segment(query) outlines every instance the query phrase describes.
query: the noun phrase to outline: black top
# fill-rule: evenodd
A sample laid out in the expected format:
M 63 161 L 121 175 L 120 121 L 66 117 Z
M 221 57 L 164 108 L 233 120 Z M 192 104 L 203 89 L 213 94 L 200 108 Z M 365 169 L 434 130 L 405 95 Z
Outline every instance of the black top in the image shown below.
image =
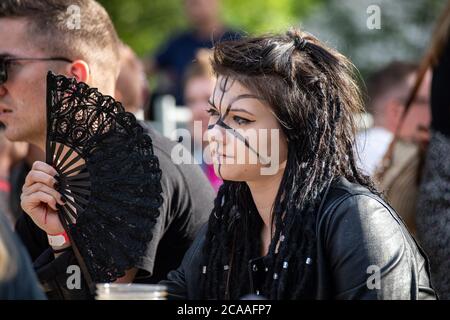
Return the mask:
M 39 285 L 29 257 L 26 252 L 23 246 L 9 227 L 9 223 L 3 213 L 0 212 L 0 245 L 6 252 L 7 257 L 1 257 L 0 259 L 4 259 L 7 258 L 7 260 L 1 260 L 0 263 L 2 264 L 6 263 L 6 274 L 2 276 L 0 274 L 0 300 L 14 300 L 21 299 L 25 300 L 36 299 L 45 299 L 45 295 Z
M 160 208 L 160 215 L 153 231 L 153 238 L 148 245 L 148 250 L 143 260 L 143 264 L 136 267 L 140 269 L 135 282 L 155 283 L 165 278 L 168 272 L 178 267 L 186 250 L 189 248 L 199 229 L 207 220 L 213 206 L 214 192 L 210 184 L 198 165 L 175 165 L 171 159 L 171 150 L 176 143 L 171 141 L 157 133 L 153 129 L 146 127 L 152 139 L 155 154 L 158 158 L 162 172 L 161 184 L 163 191 L 163 203 Z M 67 266 L 76 263 L 72 250 L 61 255 L 54 261 L 48 245 L 46 234 L 35 225 L 25 213 L 17 222 L 16 229 L 34 259 L 40 280 L 59 294 L 47 293 L 52 298 L 87 298 L 86 290 L 64 290 L 67 277 L 66 270 Z
M 450 80 L 450 38 L 449 38 L 441 56 L 439 58 L 438 63 L 434 66 L 431 90 L 431 99 L 432 121 L 431 126 L 433 130 L 440 132 L 450 138 L 450 92 L 449 88 Z
M 428 147 L 426 160 L 422 177 L 417 206 L 417 234 L 420 241 L 430 258 L 432 279 L 439 297 L 446 300 L 450 299 L 450 196 L 450 163 L 449 159 L 450 151 L 450 92 L 449 88 L 450 80 L 450 38 L 448 38 L 444 51 L 433 71 L 432 89 L 431 94 L 432 122 L 431 138 Z
M 406 229 L 403 223 L 394 210 L 381 199 L 362 186 L 351 183 L 343 178 L 334 181 L 326 197 L 322 210 L 317 213 L 316 231 L 317 237 L 317 261 L 309 262 L 317 268 L 316 299 L 436 299 L 435 293 L 431 286 L 428 262 L 426 255 Z M 200 283 L 204 259 L 202 249 L 205 239 L 206 225 L 185 256 L 181 265 L 178 269 L 169 273 L 168 280 L 161 282 L 168 286 L 170 296 L 174 298 L 195 299 L 202 297 Z M 250 294 L 258 294 L 258 290 L 268 271 L 262 258 L 249 261 Z M 379 281 L 375 282 L 378 274 Z

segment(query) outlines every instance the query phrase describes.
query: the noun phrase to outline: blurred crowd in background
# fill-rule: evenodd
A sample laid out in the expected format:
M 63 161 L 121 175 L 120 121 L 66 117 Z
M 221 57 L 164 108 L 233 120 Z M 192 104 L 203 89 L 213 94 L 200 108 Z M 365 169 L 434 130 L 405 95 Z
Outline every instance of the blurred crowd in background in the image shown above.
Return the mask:
M 361 74 L 361 86 L 366 98 L 366 114 L 354 115 L 361 119 L 357 141 L 360 164 L 366 173 L 374 178 L 393 206 L 405 221 L 410 231 L 417 236 L 416 205 L 427 148 L 430 137 L 429 129 L 431 120 L 430 97 L 432 69 L 420 73 L 420 63 L 430 43 L 437 19 L 446 2 L 437 0 L 393 1 L 375 0 L 369 1 L 339 0 L 244 0 L 170 0 L 134 1 L 105 0 L 100 1 L 109 12 L 123 42 L 121 53 L 121 70 L 117 84 L 116 99 L 122 102 L 128 111 L 134 113 L 138 119 L 148 121 L 165 135 L 176 139 L 166 128 L 185 128 L 194 132 L 194 121 L 202 121 L 202 132 L 206 131 L 209 116 L 206 112 L 208 101 L 216 83 L 210 65 L 211 48 L 218 42 L 235 39 L 246 35 L 284 30 L 289 26 L 297 25 L 334 46 L 351 59 Z M 20 183 L 38 155 L 35 148 L 24 143 L 11 143 L 0 134 L 0 205 L 13 226 L 20 213 Z M 212 166 L 198 160 L 216 192 L 222 182 L 214 173 Z M 194 157 L 202 159 L 205 143 L 201 138 L 189 143 Z M 371 28 L 368 22 L 377 11 L 367 10 L 372 5 L 380 9 L 379 27 Z M 407 102 L 416 83 L 415 95 L 404 120 L 402 116 Z M 396 144 L 392 145 L 395 136 Z

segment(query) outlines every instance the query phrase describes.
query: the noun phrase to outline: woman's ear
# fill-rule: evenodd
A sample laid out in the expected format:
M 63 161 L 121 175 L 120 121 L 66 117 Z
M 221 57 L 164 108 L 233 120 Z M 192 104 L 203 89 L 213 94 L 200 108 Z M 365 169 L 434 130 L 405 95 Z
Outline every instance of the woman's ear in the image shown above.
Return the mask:
M 90 81 L 90 69 L 88 63 L 82 60 L 76 60 L 68 67 L 70 68 L 69 72 L 68 72 L 70 76 L 74 77 L 79 82 L 89 83 Z

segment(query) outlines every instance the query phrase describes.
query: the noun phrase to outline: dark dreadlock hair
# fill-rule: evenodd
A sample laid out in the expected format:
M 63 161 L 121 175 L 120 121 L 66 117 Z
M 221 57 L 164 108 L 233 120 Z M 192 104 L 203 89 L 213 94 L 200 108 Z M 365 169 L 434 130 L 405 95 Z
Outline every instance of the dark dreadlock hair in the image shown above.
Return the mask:
M 294 29 L 286 34 L 244 38 L 240 40 L 220 43 L 215 46 L 212 64 L 216 75 L 232 78 L 266 100 L 280 123 L 288 141 L 287 163 L 273 208 L 272 220 L 275 228 L 266 260 L 269 266 L 262 294 L 271 299 L 290 299 L 313 298 L 315 293 L 316 267 L 316 214 L 328 187 L 334 178 L 340 176 L 377 192 L 369 177 L 363 175 L 357 167 L 354 152 L 355 127 L 353 114 L 362 110 L 361 96 L 354 75 L 354 67 L 343 55 L 327 47 L 312 36 Z M 249 260 L 259 256 L 261 243 L 260 236 L 262 222 L 246 182 L 225 181 L 219 190 L 209 222 L 204 249 L 205 261 L 202 277 L 203 297 L 209 299 L 238 299 L 249 292 Z

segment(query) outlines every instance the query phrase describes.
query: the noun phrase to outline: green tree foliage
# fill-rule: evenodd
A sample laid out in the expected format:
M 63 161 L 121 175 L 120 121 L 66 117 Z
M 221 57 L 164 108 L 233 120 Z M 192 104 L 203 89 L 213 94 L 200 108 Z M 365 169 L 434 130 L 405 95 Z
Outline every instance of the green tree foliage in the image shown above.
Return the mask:
M 253 33 L 282 32 L 291 26 L 298 25 L 302 18 L 306 16 L 312 9 L 323 1 L 301 0 L 255 0 L 251 1 L 245 0 L 225 0 L 223 3 L 223 10 L 225 21 L 234 26 L 240 27 L 244 32 Z
M 428 45 L 434 24 L 446 1 L 440 0 L 274 0 L 222 0 L 222 15 L 227 24 L 247 34 L 275 32 L 280 32 L 293 25 L 300 25 L 349 57 L 361 71 L 365 75 L 394 59 L 418 61 Z M 99 0 L 109 12 L 122 39 L 127 43 L 141 56 L 153 53 L 169 36 L 177 31 L 187 28 L 188 24 L 184 15 L 183 0 Z M 381 14 L 381 29 L 370 30 L 365 23 L 369 15 L 366 10 L 370 4 L 379 6 Z
M 128 44 L 140 55 L 152 53 L 165 39 L 178 30 L 186 28 L 188 24 L 184 16 L 182 0 L 99 0 L 105 7 L 110 14 L 121 38 Z M 279 31 L 285 29 L 289 26 L 297 24 L 316 4 L 320 4 L 324 0 L 222 0 L 222 10 L 224 21 L 231 26 L 246 33 L 261 33 Z
M 183 12 L 180 0 L 129 0 L 125 1 L 121 0 L 100 0 L 110 15 L 121 38 L 124 42 L 128 44 L 140 55 L 146 54 L 155 50 L 157 46 L 165 40 L 169 34 L 180 28 L 185 27 L 187 23 L 183 16 Z

